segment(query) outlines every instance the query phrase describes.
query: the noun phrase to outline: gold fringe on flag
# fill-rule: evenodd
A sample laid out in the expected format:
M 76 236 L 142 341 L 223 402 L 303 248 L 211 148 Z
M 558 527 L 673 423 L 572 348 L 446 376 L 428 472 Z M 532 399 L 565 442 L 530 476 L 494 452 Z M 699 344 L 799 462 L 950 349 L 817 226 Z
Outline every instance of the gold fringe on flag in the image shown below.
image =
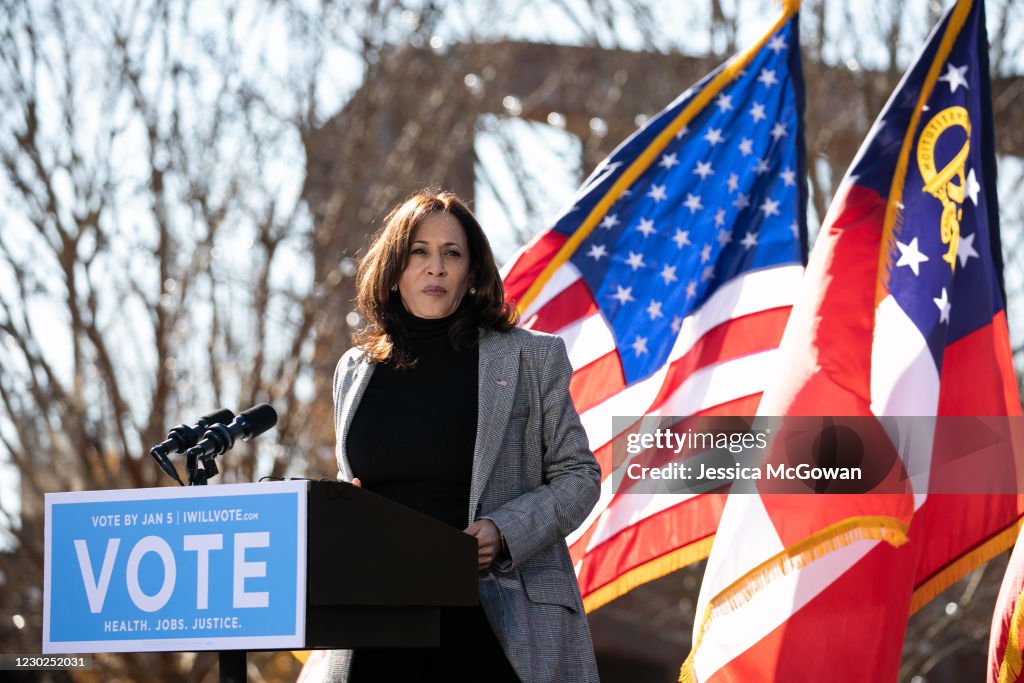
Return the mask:
M 709 617 L 726 615 L 749 601 L 755 593 L 772 581 L 804 567 L 813 561 L 855 542 L 867 540 L 885 541 L 895 548 L 907 543 L 907 524 L 895 518 L 867 516 L 846 519 L 810 536 L 753 569 L 715 597 Z
M 916 589 L 911 597 L 910 614 L 914 614 L 947 588 L 966 575 L 1013 546 L 1022 527 L 1024 520 L 1017 520 L 1008 527 L 978 547 L 948 565 Z
M 1000 665 L 998 683 L 1015 683 L 1019 680 L 1024 664 L 1019 642 L 1021 621 L 1024 617 L 1024 594 L 1019 594 L 1017 598 L 1012 616 L 1003 658 Z
M 682 547 L 630 570 L 618 577 L 613 581 L 590 593 L 583 600 L 585 610 L 588 614 L 637 587 L 666 575 L 708 557 L 714 539 L 713 535 Z
M 863 516 L 846 519 L 808 537 L 779 553 L 751 570 L 713 598 L 707 607 L 701 621 L 696 642 L 687 658 L 681 666 L 679 679 L 680 683 L 696 683 L 693 667 L 693 658 L 707 625 L 713 616 L 725 616 L 749 601 L 756 593 L 772 581 L 804 567 L 817 559 L 855 542 L 867 540 L 884 541 L 897 548 L 908 541 L 907 524 L 896 518 L 877 516 Z
M 682 665 L 678 679 L 679 683 L 698 683 L 693 669 L 693 659 L 696 648 L 693 648 Z

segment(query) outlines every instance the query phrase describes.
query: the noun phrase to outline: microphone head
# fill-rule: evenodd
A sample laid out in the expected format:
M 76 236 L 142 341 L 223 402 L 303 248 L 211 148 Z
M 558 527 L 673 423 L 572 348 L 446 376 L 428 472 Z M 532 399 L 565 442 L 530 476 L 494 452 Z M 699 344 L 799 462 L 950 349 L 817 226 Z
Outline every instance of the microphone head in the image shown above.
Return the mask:
M 229 424 L 235 417 L 234 413 L 230 410 L 226 409 L 221 409 L 199 417 L 199 423 L 205 426 L 216 424 Z
M 248 434 L 243 438 L 252 438 L 261 434 L 273 427 L 276 423 L 278 418 L 277 414 L 273 407 L 268 404 L 264 403 L 255 406 L 243 412 L 238 416 L 245 419 L 249 425 Z

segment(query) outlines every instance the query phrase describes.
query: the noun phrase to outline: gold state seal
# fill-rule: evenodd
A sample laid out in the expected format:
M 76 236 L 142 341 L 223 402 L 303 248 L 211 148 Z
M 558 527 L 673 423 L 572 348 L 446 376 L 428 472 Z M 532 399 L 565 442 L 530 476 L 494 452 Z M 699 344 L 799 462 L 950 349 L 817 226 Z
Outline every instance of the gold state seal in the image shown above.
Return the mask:
M 964 107 L 954 106 L 943 110 L 930 120 L 920 136 L 917 148 L 917 159 L 924 184 L 923 191 L 928 192 L 943 204 L 940 226 L 942 243 L 949 245 L 948 251 L 942 257 L 954 270 L 959 239 L 965 190 L 965 167 L 969 151 L 971 125 L 968 112 Z M 956 126 L 962 127 L 967 134 L 961 150 L 940 170 L 936 169 L 935 147 L 942 133 Z

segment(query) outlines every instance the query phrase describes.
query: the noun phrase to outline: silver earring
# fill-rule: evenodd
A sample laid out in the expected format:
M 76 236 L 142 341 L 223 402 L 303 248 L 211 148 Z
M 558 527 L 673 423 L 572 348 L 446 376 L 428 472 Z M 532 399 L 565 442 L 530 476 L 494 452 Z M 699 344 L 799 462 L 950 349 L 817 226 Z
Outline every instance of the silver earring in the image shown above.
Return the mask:
M 391 292 L 395 292 L 398 291 L 398 287 L 397 284 L 393 284 L 390 289 Z
M 477 291 L 475 287 L 471 287 L 468 291 L 470 295 L 475 295 Z

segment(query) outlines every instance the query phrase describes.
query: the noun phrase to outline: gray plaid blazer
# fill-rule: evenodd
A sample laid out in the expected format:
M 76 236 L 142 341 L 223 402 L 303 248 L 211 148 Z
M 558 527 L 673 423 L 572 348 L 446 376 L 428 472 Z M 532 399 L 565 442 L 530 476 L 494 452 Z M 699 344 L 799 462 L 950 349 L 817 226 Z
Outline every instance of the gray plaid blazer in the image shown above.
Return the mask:
M 479 409 L 467 522 L 490 518 L 503 532 L 510 553 L 479 578 L 480 602 L 511 664 L 524 683 L 594 681 L 598 679 L 591 638 L 575 574 L 564 538 L 582 523 L 598 500 L 601 476 L 568 390 L 572 371 L 562 338 L 515 328 L 506 333 L 481 331 L 479 351 Z M 344 450 L 348 428 L 373 371 L 373 364 L 366 362 L 360 349 L 350 349 L 338 363 L 334 380 L 336 451 L 340 480 L 350 481 L 353 476 Z M 350 653 L 338 650 L 330 656 L 329 680 L 346 680 Z

